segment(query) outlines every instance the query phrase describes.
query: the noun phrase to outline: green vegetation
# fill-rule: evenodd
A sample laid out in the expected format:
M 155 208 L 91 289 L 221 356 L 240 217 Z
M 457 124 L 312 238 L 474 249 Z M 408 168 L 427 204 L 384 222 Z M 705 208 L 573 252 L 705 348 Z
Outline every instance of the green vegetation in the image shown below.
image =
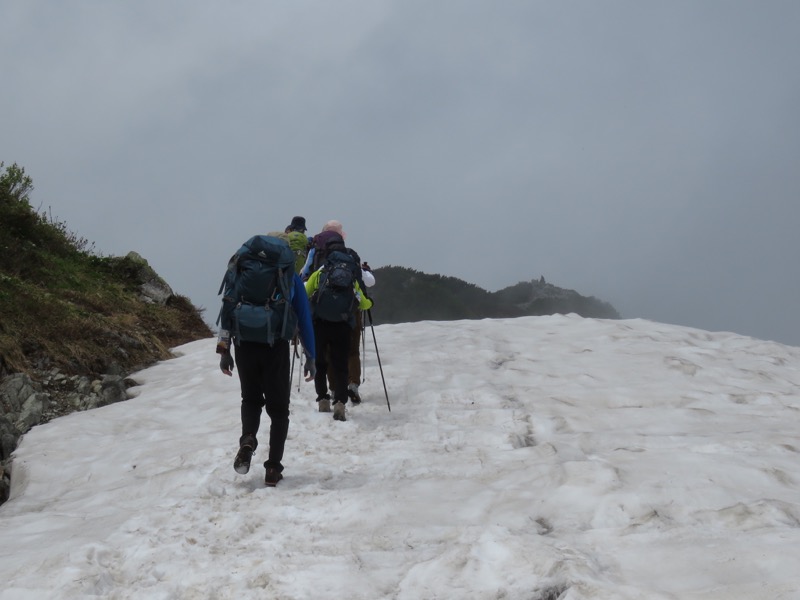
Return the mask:
M 369 292 L 375 301 L 374 324 L 412 322 L 426 320 L 445 320 L 499 318 L 575 313 L 585 317 L 618 319 L 619 315 L 611 305 L 592 297 L 585 297 L 572 290 L 565 289 L 540 281 L 521 282 L 511 287 L 492 293 L 457 278 L 428 274 L 402 267 L 389 266 L 375 269 L 376 285 Z
M 32 181 L 16 163 L 6 168 L 0 162 L 0 374 L 29 371 L 33 368 L 56 367 L 71 373 L 104 373 L 112 361 L 129 370 L 169 357 L 170 347 L 212 335 L 199 312 L 186 297 L 174 295 L 163 305 L 147 302 L 139 294 L 141 265 L 132 258 L 104 257 L 94 254 L 88 241 L 72 233 L 64 223 L 31 208 Z

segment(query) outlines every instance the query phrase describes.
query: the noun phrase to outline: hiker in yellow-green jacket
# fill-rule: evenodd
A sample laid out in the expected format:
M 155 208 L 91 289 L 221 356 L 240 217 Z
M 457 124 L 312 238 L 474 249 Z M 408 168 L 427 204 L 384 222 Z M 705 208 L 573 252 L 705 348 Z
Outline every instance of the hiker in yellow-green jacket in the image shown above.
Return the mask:
M 306 291 L 310 300 L 316 347 L 316 372 L 314 380 L 319 412 L 331 412 L 331 396 L 328 389 L 327 376 L 329 368 L 333 373 L 333 419 L 345 422 L 345 406 L 347 402 L 348 364 L 352 331 L 356 324 L 356 310 L 370 310 L 372 302 L 362 290 L 358 282 L 362 266 L 343 248 L 330 251 L 322 267 L 310 275 L 305 284 Z

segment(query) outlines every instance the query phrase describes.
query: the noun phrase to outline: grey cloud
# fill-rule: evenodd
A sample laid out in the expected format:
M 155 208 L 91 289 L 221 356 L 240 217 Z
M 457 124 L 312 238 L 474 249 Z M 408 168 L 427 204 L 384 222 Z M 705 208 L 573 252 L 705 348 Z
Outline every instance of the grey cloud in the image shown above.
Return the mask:
M 10 2 L 0 7 L 0 48 L 9 89 L 0 99 L 4 161 L 23 164 L 36 183 L 35 197 L 109 254 L 138 250 L 176 289 L 216 313 L 218 276 L 229 254 L 250 234 L 285 226 L 293 214 L 304 214 L 314 231 L 330 218 L 342 219 L 354 247 L 375 266 L 393 264 L 456 276 L 493 290 L 544 274 L 548 281 L 611 301 L 624 315 L 740 332 L 800 345 L 800 328 L 793 316 L 800 290 L 793 259 L 799 249 L 792 229 L 799 220 L 797 160 L 800 150 L 797 104 L 800 99 L 800 4 L 775 1 L 502 3 L 400 0 L 375 3 L 243 2 L 225 6 L 206 2 L 112 4 L 96 1 L 70 7 L 41 2 Z

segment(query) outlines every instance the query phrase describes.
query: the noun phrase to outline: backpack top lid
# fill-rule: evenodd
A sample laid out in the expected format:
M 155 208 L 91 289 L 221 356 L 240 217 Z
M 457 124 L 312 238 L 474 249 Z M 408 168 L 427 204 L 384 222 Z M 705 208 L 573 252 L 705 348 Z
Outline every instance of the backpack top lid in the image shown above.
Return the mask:
M 348 264 L 348 266 L 357 266 L 355 259 L 345 247 L 339 248 L 333 247 L 330 251 L 326 259 L 326 265 L 329 265 L 333 263 L 339 263 L 344 262 Z
M 295 259 L 295 255 L 289 246 L 288 242 L 275 236 L 265 235 L 257 235 L 252 237 L 244 243 L 237 254 L 240 259 L 244 257 L 256 259 L 267 264 L 282 268 L 293 267 Z
M 339 248 L 330 250 L 324 264 L 326 272 L 330 272 L 333 268 L 340 267 L 345 267 L 355 275 L 359 266 L 351 254 L 347 252 L 347 248 L 337 249 Z
M 324 250 L 330 244 L 339 244 L 344 245 L 344 237 L 339 232 L 332 230 L 326 230 L 314 236 L 312 241 L 314 246 L 317 250 Z
M 320 232 L 311 240 L 314 247 L 314 257 L 312 265 L 312 271 L 315 271 L 322 266 L 331 250 L 336 249 L 345 249 L 344 238 L 338 232 L 331 230 Z

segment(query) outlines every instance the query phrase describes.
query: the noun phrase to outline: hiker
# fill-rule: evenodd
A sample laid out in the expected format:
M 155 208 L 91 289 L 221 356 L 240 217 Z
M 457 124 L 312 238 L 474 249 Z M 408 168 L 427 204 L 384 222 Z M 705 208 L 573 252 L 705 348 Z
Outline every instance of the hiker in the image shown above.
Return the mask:
M 277 237 L 286 241 L 295 255 L 295 261 L 294 265 L 296 273 L 300 273 L 306 262 L 310 243 L 311 241 L 306 235 L 306 225 L 305 218 L 301 216 L 295 216 L 283 232 L 270 232 L 266 235 Z
M 294 216 L 290 224 L 285 228 L 285 232 L 296 231 L 303 233 L 307 231 L 305 218 L 301 216 Z
M 234 366 L 231 345 L 235 347 L 235 361 L 241 385 L 241 432 L 238 451 L 234 460 L 234 470 L 242 475 L 249 471 L 252 456 L 258 446 L 257 434 L 260 426 L 261 409 L 265 408 L 270 420 L 268 459 L 264 462 L 266 486 L 274 487 L 283 477 L 283 454 L 289 426 L 290 386 L 290 354 L 289 343 L 298 328 L 306 357 L 304 372 L 307 381 L 314 379 L 316 347 L 309 303 L 303 283 L 294 270 L 294 255 L 285 240 L 271 236 L 257 235 L 249 239 L 230 260 L 220 293 L 225 292 L 218 322 L 220 328 L 216 351 L 220 356 L 220 370 L 231 377 Z
M 360 268 L 357 278 L 361 291 L 369 298 L 366 288 L 373 286 L 375 282 L 374 276 L 366 262 L 362 263 L 358 253 L 351 248 L 345 246 L 345 235 L 341 222 L 337 220 L 330 220 L 323 227 L 321 232 L 312 238 L 306 264 L 301 272 L 301 276 L 305 280 L 315 271 L 320 268 L 329 252 L 336 249 L 343 250 L 352 256 Z M 347 395 L 355 406 L 361 402 L 359 387 L 361 383 L 361 367 L 360 352 L 361 336 L 363 329 L 363 317 L 360 310 L 355 310 L 355 324 L 351 332 L 350 350 L 348 356 L 348 370 Z M 328 387 L 332 390 L 336 388 L 336 376 L 338 371 L 334 369 L 328 369 Z
M 363 310 L 355 310 L 355 325 L 351 331 L 350 342 L 350 348 L 348 356 L 348 376 L 347 395 L 353 405 L 358 405 L 362 401 L 360 390 L 362 367 L 360 354 L 362 333 L 364 329 Z M 368 264 L 364 262 L 360 264 L 361 272 L 361 282 L 365 285 L 362 289 L 367 297 L 372 301 L 365 289 L 371 287 L 375 284 L 375 278 Z M 335 389 L 335 373 L 329 369 L 328 374 L 329 388 Z M 357 261 L 361 261 L 353 250 Z
M 357 311 L 370 309 L 373 303 L 364 292 L 359 282 L 361 275 L 360 264 L 342 247 L 330 251 L 322 266 L 311 274 L 305 284 L 306 290 L 311 302 L 312 318 L 316 343 L 316 374 L 314 378 L 319 412 L 331 412 L 331 402 L 327 379 L 328 371 L 332 370 L 333 419 L 345 422 L 345 406 L 347 402 L 348 368 L 352 332 L 355 327 Z
M 346 237 L 343 231 L 342 224 L 336 220 L 331 220 L 326 223 L 318 234 L 312 237 L 310 242 L 306 261 L 300 272 L 301 278 L 306 282 L 311 274 L 319 269 L 322 265 L 331 247 L 344 247 Z

